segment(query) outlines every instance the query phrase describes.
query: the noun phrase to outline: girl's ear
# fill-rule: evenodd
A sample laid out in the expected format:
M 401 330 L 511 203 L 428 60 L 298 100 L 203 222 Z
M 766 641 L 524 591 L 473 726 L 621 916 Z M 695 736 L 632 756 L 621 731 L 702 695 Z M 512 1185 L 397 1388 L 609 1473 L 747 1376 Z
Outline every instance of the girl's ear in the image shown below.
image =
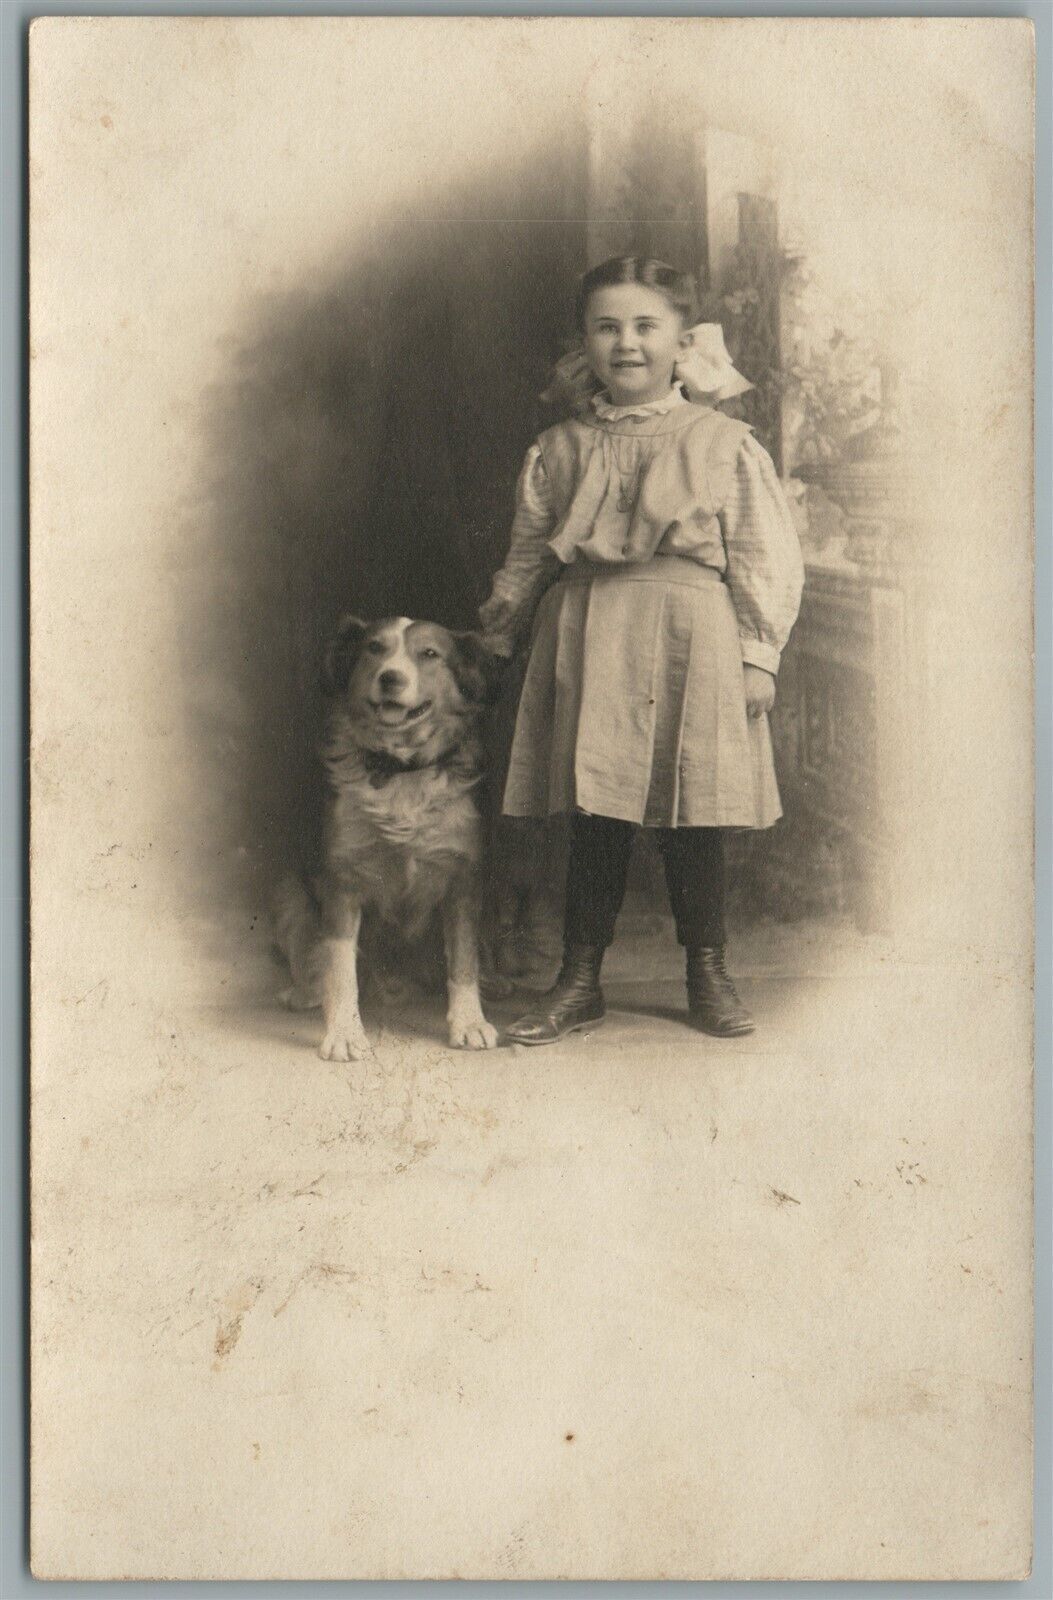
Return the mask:
M 452 634 L 455 648 L 450 662 L 454 677 L 463 698 L 471 704 L 481 706 L 495 704 L 499 694 L 504 664 L 503 660 L 488 650 L 479 634 L 469 632 Z
M 345 693 L 367 631 L 367 624 L 354 616 L 348 615 L 343 618 L 327 644 L 324 652 L 321 675 L 321 688 L 324 695 L 331 698 Z

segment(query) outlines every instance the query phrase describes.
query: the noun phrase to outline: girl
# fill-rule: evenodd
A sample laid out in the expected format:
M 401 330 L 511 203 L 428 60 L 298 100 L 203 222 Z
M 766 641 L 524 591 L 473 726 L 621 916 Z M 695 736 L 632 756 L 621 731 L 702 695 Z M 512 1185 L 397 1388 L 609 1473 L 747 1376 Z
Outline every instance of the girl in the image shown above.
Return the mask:
M 510 551 L 479 617 L 492 651 L 509 657 L 533 618 L 533 640 L 516 722 L 504 803 L 507 816 L 572 815 L 563 963 L 554 988 L 508 1034 L 525 1045 L 551 1042 L 605 1015 L 599 971 L 623 899 L 632 838 L 638 825 L 656 830 L 679 942 L 686 948 L 689 1015 L 702 1031 L 724 1037 L 746 1034 L 754 1027 L 725 970 L 725 828 L 770 826 L 780 814 L 766 713 L 773 705 L 778 661 L 798 612 L 804 571 L 796 532 L 772 462 L 745 425 L 699 401 L 726 399 L 750 387 L 730 365 L 719 325 L 698 326 L 693 279 L 656 260 L 629 256 L 605 261 L 582 278 L 576 307 L 584 348 L 558 364 L 556 390 L 572 401 L 576 415 L 543 433 L 529 451 L 520 477 Z

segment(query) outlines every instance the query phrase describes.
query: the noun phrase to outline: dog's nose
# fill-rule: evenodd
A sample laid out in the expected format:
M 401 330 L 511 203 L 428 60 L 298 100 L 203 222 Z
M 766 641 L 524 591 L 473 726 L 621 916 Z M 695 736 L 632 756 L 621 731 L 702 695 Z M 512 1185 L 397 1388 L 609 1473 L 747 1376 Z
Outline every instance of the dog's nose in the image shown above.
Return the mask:
M 382 672 L 379 676 L 378 682 L 382 693 L 396 693 L 405 687 L 406 681 L 405 675 L 398 671 L 390 669 Z

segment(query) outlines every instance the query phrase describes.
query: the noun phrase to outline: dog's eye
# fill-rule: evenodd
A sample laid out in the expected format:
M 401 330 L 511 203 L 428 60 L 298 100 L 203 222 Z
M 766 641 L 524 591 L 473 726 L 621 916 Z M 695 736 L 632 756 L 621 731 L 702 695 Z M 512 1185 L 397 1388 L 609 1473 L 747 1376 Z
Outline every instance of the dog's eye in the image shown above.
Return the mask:
M 440 652 L 436 649 L 432 647 L 424 647 L 420 652 L 420 656 L 425 659 L 440 659 Z
M 374 655 L 381 655 L 385 653 L 385 646 L 380 640 L 373 640 L 368 643 L 367 648 L 368 652 Z

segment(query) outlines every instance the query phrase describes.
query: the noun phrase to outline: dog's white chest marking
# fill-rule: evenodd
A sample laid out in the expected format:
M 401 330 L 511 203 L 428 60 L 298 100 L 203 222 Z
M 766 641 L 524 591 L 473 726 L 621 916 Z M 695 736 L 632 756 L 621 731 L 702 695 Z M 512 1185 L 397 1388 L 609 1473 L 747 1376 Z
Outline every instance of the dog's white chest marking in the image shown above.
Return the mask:
M 367 780 L 351 785 L 336 796 L 331 858 L 334 865 L 385 918 L 416 924 L 432 912 L 441 899 L 458 858 L 467 866 L 478 861 L 481 851 L 481 824 L 468 786 L 439 768 L 401 773 L 376 789 Z
M 359 812 L 366 817 L 381 836 L 391 842 L 412 845 L 415 856 L 438 844 L 448 848 L 452 833 L 455 837 L 465 822 L 476 815 L 471 799 L 464 791 L 463 784 L 455 784 L 444 769 L 427 768 L 398 774 L 379 787 L 356 794 L 354 803 Z

